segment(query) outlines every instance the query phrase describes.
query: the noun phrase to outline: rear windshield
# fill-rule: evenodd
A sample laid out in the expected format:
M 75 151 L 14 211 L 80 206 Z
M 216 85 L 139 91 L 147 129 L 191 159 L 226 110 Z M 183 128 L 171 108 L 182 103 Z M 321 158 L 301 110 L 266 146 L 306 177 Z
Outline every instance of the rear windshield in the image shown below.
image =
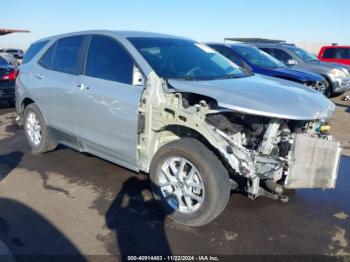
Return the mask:
M 7 61 L 0 56 L 0 66 L 7 66 L 8 65 Z
M 32 44 L 26 53 L 23 59 L 22 64 L 24 64 L 30 62 L 37 53 L 50 41 L 42 41 L 40 42 L 39 42 Z

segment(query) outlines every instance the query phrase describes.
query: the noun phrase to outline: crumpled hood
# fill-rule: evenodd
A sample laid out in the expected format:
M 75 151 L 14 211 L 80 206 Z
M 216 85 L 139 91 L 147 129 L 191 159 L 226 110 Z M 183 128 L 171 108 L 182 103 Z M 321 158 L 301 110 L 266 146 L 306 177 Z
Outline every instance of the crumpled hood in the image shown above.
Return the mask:
M 235 111 L 251 114 L 280 118 L 284 119 L 301 120 L 326 119 L 331 117 L 335 109 L 335 105 L 330 100 L 320 93 L 297 83 L 285 80 L 256 74 L 256 75 L 249 77 L 235 79 L 202 81 L 168 80 L 169 84 L 178 91 L 184 91 L 204 95 L 215 99 L 220 107 L 231 109 Z

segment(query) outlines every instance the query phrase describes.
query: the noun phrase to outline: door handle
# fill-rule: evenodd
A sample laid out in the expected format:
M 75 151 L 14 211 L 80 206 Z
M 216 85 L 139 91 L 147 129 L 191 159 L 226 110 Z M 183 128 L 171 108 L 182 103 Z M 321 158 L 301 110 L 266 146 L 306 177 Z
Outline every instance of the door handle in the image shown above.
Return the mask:
M 44 78 L 44 76 L 40 73 L 34 76 L 36 77 L 36 78 L 40 80 Z
M 83 91 L 84 90 L 88 90 L 91 88 L 83 84 L 79 84 L 78 83 L 77 88 Z

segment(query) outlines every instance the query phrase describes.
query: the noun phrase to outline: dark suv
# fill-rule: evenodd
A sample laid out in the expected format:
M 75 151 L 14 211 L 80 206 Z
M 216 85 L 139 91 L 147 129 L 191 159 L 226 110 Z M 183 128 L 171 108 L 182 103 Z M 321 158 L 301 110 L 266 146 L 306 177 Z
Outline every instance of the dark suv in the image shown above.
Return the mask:
M 250 71 L 264 75 L 280 78 L 296 82 L 312 88 L 324 94 L 327 88 L 327 84 L 328 84 L 323 76 L 303 70 L 289 68 L 276 59 L 252 45 L 246 44 L 232 44 L 210 43 L 208 45 L 241 67 Z

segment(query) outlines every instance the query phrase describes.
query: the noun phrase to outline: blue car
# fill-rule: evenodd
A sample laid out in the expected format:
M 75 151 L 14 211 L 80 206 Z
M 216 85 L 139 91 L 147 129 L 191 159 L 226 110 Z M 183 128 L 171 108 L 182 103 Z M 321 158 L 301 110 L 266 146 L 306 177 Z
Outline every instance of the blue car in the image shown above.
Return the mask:
M 242 68 L 248 71 L 273 77 L 281 78 L 303 84 L 323 93 L 327 90 L 327 81 L 323 76 L 307 71 L 291 68 L 284 65 L 284 64 L 268 54 L 253 46 L 248 44 L 231 44 L 211 43 L 206 44 L 223 55 Z

